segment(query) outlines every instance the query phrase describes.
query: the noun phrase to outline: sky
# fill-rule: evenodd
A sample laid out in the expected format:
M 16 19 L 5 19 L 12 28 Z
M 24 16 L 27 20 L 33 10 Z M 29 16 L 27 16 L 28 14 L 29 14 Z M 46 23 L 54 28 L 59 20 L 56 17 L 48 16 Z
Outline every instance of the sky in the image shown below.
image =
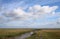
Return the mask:
M 0 0 L 0 28 L 60 28 L 60 0 Z

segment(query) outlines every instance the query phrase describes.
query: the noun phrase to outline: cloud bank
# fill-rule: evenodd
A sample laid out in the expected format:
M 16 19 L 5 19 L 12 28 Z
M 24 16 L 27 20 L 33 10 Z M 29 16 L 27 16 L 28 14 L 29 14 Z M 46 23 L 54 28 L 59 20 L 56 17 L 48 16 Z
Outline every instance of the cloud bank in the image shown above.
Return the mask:
M 58 8 L 58 6 L 54 6 L 50 7 L 51 6 L 45 6 L 35 5 L 33 6 L 32 6 L 28 8 L 28 12 L 24 11 L 25 10 L 21 7 L 18 7 L 18 8 L 11 10 L 13 11 L 4 12 L 3 15 L 7 17 L 16 18 L 24 20 L 30 18 L 36 18 L 37 16 L 37 18 L 41 16 L 41 15 L 48 14 L 54 14 L 56 9 Z
M 11 10 L 9 11 L 4 11 L 6 12 L 3 11 L 2 15 L 0 17 L 0 23 L 4 23 L 8 26 L 15 26 L 14 24 L 18 24 L 16 26 L 18 25 L 19 26 L 29 26 L 27 25 L 32 26 L 36 26 L 41 24 L 39 22 L 40 22 L 42 22 L 40 20 L 44 21 L 43 20 L 44 18 L 45 22 L 46 22 L 48 18 L 54 17 L 56 13 L 55 10 L 59 7 L 57 6 L 44 6 L 38 5 L 34 5 L 29 7 L 28 6 L 28 11 L 24 11 L 26 10 L 22 8 L 24 7 L 19 7 Z M 20 21 L 18 23 L 13 21 Z M 46 23 L 44 24 L 48 24 L 48 22 Z M 38 22 L 37 19 L 38 20 L 40 21 Z M 12 23 L 11 24 L 11 22 L 12 22 Z M 49 23 L 50 23 L 51 22 L 49 22 Z

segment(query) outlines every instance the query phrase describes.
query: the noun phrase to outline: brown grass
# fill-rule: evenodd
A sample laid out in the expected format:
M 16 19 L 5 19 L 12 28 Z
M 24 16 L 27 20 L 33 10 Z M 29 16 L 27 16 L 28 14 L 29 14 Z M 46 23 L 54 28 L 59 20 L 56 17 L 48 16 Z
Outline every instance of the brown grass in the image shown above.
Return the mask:
M 0 39 L 6 37 L 12 37 L 21 35 L 27 32 L 29 32 L 33 29 L 15 29 L 9 28 L 11 29 L 0 29 Z
M 50 29 L 51 30 L 47 29 L 45 30 L 39 30 L 35 32 L 35 34 L 28 38 L 27 39 L 40 39 L 42 36 L 42 39 L 60 39 L 60 30 L 58 29 L 59 30 L 54 29 L 56 30 Z M 36 37 L 37 37 L 38 38 L 36 38 Z

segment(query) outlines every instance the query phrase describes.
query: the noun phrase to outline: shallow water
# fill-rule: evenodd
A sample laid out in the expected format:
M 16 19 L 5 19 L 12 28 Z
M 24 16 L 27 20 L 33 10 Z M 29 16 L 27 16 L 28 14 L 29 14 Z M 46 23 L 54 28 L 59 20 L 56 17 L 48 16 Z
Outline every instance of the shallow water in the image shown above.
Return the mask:
M 25 39 L 29 37 L 34 33 L 32 32 L 27 33 L 23 34 L 20 36 L 9 38 L 7 39 Z

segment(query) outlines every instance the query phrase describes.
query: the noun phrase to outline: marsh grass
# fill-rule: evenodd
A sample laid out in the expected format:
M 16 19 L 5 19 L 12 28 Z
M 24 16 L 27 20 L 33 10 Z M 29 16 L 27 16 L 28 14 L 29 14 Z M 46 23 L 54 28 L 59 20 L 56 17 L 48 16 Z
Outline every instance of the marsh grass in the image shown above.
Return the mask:
M 29 37 L 25 39 L 40 39 L 40 35 L 39 34 L 41 33 L 37 33 L 41 30 L 39 28 L 38 30 L 34 30 L 34 34 L 33 34 Z
M 1 39 L 5 38 L 3 39 L 8 38 L 18 36 L 22 35 L 23 34 L 31 31 L 33 29 L 0 29 L 0 39 Z
M 35 34 L 30 37 L 26 38 L 29 39 L 40 39 L 40 35 L 42 35 L 42 39 L 60 39 L 60 30 L 37 30 L 37 32 L 35 32 Z

